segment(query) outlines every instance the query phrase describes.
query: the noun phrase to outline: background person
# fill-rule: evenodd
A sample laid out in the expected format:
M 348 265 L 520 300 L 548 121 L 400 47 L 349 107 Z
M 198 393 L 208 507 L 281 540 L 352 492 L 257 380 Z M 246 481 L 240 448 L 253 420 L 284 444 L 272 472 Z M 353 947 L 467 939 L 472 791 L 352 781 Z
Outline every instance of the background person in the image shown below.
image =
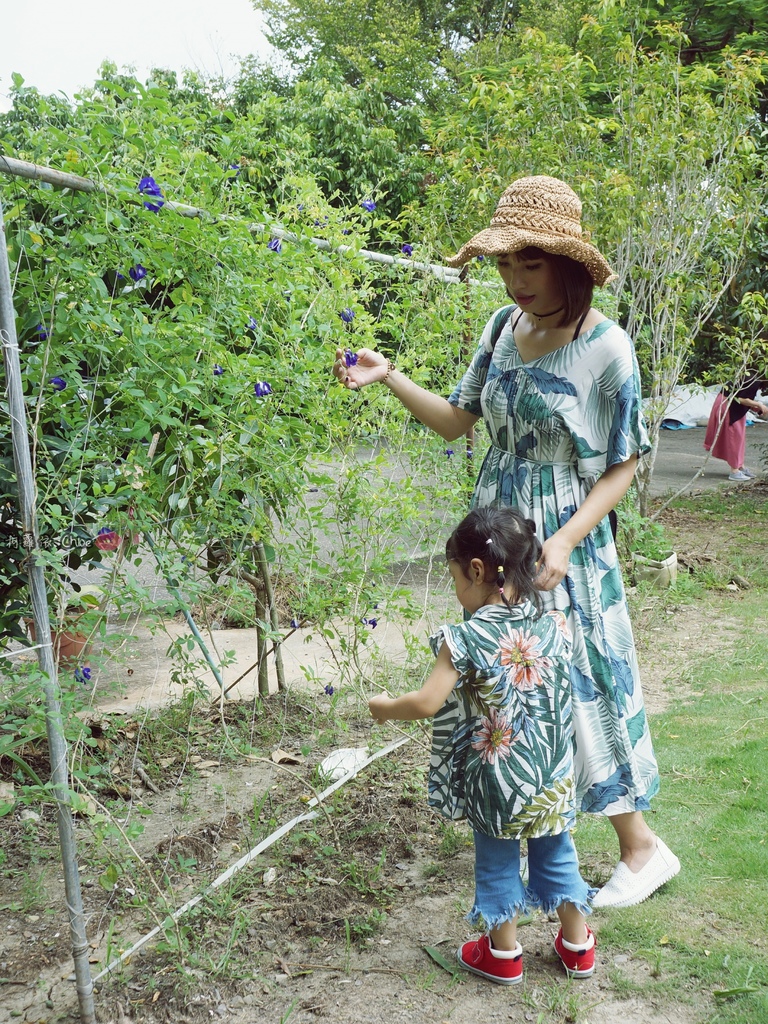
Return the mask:
M 620 861 L 592 905 L 623 907 L 639 903 L 680 871 L 679 861 L 650 829 L 642 816 L 660 783 L 645 711 L 635 649 L 618 559 L 608 517 L 633 480 L 638 456 L 650 450 L 642 416 L 638 370 L 632 343 L 624 330 L 591 307 L 593 288 L 613 278 L 607 260 L 582 236 L 580 200 L 566 183 L 544 175 L 517 179 L 502 195 L 489 227 L 475 235 L 447 264 L 458 267 L 478 255 L 497 258 L 498 270 L 515 305 L 497 311 L 486 324 L 472 363 L 448 400 L 416 385 L 381 354 L 364 348 L 351 367 L 340 349 L 332 372 L 350 389 L 382 381 L 419 420 L 449 442 L 463 435 L 482 416 L 491 439 L 475 488 L 471 507 L 509 505 L 534 521 L 543 546 L 537 580 L 546 608 L 562 610 L 573 638 L 572 686 L 577 800 L 578 810 L 607 814 L 619 838 Z
M 594 971 L 595 939 L 586 922 L 589 897 L 595 893 L 581 877 L 570 833 L 575 815 L 569 664 L 570 645 L 562 612 L 541 613 L 534 579 L 542 549 L 531 522 L 509 508 L 471 511 L 446 542 L 446 554 L 457 597 L 469 618 L 456 626 L 443 626 L 429 641 L 438 660 L 421 689 L 393 699 L 384 694 L 369 700 L 369 710 L 378 723 L 434 718 L 428 801 L 450 820 L 467 819 L 472 828 L 475 848 L 475 901 L 468 918 L 475 927 L 482 922 L 487 931 L 479 940 L 464 943 L 457 952 L 458 961 L 469 970 L 500 984 L 511 985 L 522 980 L 522 951 L 516 932 L 518 913 L 530 906 L 557 913 L 562 925 L 553 945 L 569 977 L 589 977 Z M 529 883 L 527 889 L 520 876 L 520 839 L 528 844 Z
M 729 481 L 745 482 L 755 477 L 755 473 L 744 465 L 746 446 L 746 415 L 749 410 L 764 418 L 768 418 L 768 405 L 758 401 L 756 395 L 766 387 L 766 382 L 754 374 L 747 383 L 735 389 L 722 388 L 716 397 L 708 421 L 703 447 L 716 458 L 725 461 L 730 467 Z

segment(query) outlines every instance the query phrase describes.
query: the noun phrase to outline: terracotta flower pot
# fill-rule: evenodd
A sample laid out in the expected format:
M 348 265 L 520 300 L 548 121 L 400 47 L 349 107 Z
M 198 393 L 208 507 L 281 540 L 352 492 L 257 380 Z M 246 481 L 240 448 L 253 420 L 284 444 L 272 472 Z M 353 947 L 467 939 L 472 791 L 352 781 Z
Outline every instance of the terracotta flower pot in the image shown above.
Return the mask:
M 84 633 L 80 632 L 74 626 L 60 630 L 52 629 L 51 636 L 54 658 L 57 664 L 64 666 L 80 663 L 90 647 L 88 636 Z M 26 623 L 31 641 L 36 644 L 36 633 L 34 621 L 27 618 Z

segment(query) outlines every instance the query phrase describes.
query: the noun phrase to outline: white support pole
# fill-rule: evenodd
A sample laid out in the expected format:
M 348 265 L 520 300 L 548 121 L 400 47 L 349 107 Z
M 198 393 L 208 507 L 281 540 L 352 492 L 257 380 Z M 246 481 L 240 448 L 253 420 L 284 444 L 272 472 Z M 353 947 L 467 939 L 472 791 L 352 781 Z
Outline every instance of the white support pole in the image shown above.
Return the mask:
M 23 532 L 23 542 L 27 555 L 29 584 L 36 634 L 39 641 L 38 661 L 42 671 L 53 797 L 55 801 L 78 998 L 82 1024 L 95 1024 L 92 983 L 89 964 L 89 947 L 86 936 L 85 920 L 77 861 L 69 786 L 68 753 L 62 718 L 58 676 L 53 654 L 44 572 L 36 557 L 39 545 L 35 503 L 35 489 L 24 399 L 3 211 L 0 202 L 0 338 L 5 368 L 14 460 Z
M 167 917 L 162 924 L 153 928 L 102 970 L 94 980 L 96 982 L 132 956 L 139 949 L 163 930 L 176 922 L 191 909 L 241 870 L 246 867 L 262 853 L 299 824 L 317 817 L 318 811 L 312 810 L 298 815 L 281 826 L 222 873 L 202 892 L 193 897 Z M 370 755 L 361 763 L 309 801 L 306 807 L 315 808 L 329 796 L 356 776 L 364 768 L 379 758 L 392 752 L 410 740 L 411 736 L 406 736 L 391 743 Z

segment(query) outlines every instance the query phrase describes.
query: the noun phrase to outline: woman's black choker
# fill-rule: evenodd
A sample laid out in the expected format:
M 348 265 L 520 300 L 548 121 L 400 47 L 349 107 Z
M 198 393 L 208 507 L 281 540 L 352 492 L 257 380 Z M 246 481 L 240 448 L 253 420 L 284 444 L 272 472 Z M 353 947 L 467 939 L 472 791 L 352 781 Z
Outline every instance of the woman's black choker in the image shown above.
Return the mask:
M 540 323 L 544 319 L 548 318 L 562 312 L 565 307 L 559 307 L 559 308 L 549 313 L 540 315 L 536 314 L 530 314 Z

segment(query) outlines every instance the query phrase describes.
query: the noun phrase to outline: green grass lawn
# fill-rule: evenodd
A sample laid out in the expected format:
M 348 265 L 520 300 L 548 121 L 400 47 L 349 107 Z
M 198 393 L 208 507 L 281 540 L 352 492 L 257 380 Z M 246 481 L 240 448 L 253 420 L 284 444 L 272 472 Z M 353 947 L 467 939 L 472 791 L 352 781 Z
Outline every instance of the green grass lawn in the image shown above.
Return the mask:
M 663 786 L 648 821 L 680 858 L 682 873 L 651 899 L 635 908 L 595 914 L 601 944 L 647 958 L 660 994 L 712 1000 L 708 1024 L 763 1024 L 768 1021 L 768 784 L 768 594 L 753 589 L 737 605 L 744 630 L 733 639 L 734 656 L 723 659 L 691 653 L 683 674 L 692 689 L 651 722 Z M 586 864 L 614 840 L 606 821 L 585 816 L 578 824 L 577 844 Z

